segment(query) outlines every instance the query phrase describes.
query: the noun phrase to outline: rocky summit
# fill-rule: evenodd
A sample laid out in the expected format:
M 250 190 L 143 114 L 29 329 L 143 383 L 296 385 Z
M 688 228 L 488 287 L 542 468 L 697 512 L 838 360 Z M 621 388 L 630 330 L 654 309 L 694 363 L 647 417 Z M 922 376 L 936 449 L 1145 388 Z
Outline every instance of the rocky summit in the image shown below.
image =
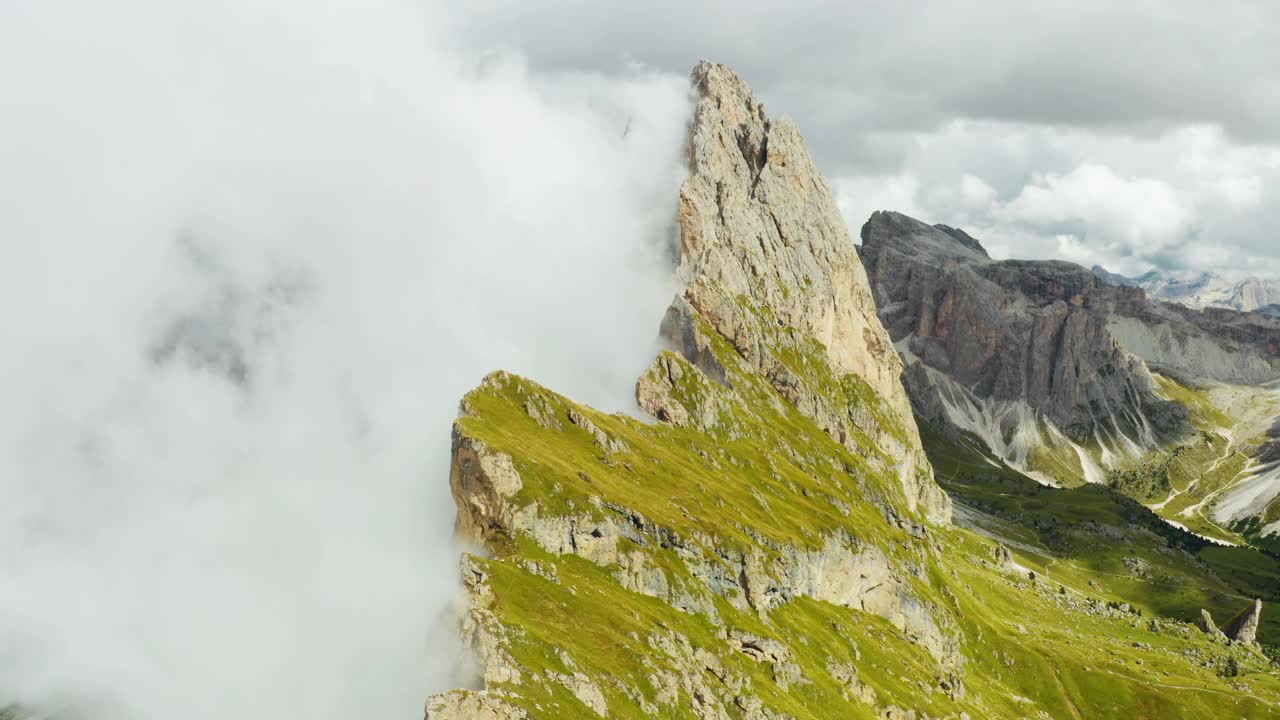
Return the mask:
M 428 699 L 427 719 L 671 718 L 775 720 L 833 718 L 1211 718 L 1276 716 L 1280 685 L 1266 656 L 1245 636 L 1274 637 L 1258 606 L 1231 625 L 1236 641 L 1198 631 L 1202 607 L 1226 617 L 1239 612 L 1241 587 L 1205 565 L 1203 544 L 1119 493 L 1070 494 L 1045 488 L 996 458 L 974 452 L 961 422 L 949 436 L 916 419 L 941 417 L 921 390 L 920 373 L 936 373 L 972 406 L 1020 402 L 1075 444 L 1148 432 L 1153 440 L 1182 433 L 1194 414 L 1164 392 L 1157 376 L 1108 335 L 1108 317 L 1095 306 L 1124 299 L 1088 273 L 997 264 L 963 231 L 880 213 L 864 233 L 861 259 L 829 190 L 792 121 L 770 115 L 741 78 L 720 64 L 702 63 L 691 74 L 696 103 L 688 141 L 689 175 L 672 205 L 680 226 L 679 294 L 656 326 L 668 345 L 636 382 L 636 400 L 649 419 L 598 412 L 525 378 L 497 371 L 463 399 L 453 434 L 451 481 L 460 535 L 478 550 L 460 561 L 468 605 L 459 626 L 471 653 L 461 688 Z M 989 497 L 956 504 L 947 488 L 990 490 Z M 925 251 L 949 279 L 926 276 L 914 257 Z
M 905 361 L 904 379 L 918 418 L 930 428 L 1048 486 L 1067 487 L 1090 483 L 1109 486 L 1149 506 L 1176 528 L 1188 528 L 1215 542 L 1240 545 L 1250 542 L 1274 551 L 1280 531 L 1280 477 L 1275 450 L 1280 414 L 1280 322 L 1265 313 L 1210 307 L 1195 308 L 1151 298 L 1139 282 L 1062 261 L 994 260 L 971 234 L 945 225 L 932 226 L 895 212 L 877 212 L 862 226 L 861 247 L 880 316 Z
M 1063 262 L 993 261 L 974 238 L 953 228 L 933 227 L 895 212 L 878 212 L 862 227 L 862 254 L 874 284 L 881 317 L 907 361 L 907 381 L 918 411 L 931 423 L 952 433 L 967 432 L 980 436 L 1003 459 L 1023 469 L 1052 476 L 1055 463 L 1072 467 L 1074 477 L 1102 478 L 1099 465 L 1136 447 L 1153 446 L 1161 439 L 1185 433 L 1183 408 L 1160 397 L 1146 364 L 1120 346 L 1107 326 L 1118 305 L 1133 304 L 1139 292 L 1104 284 L 1088 270 Z
M 846 447 L 863 454 L 868 441 L 887 452 L 902 483 L 908 507 L 944 524 L 949 516 L 948 500 L 932 481 L 901 379 L 902 364 L 877 316 L 868 280 L 825 180 L 814 165 L 794 124 L 785 117 L 772 121 L 741 79 L 721 66 L 703 64 L 694 71 L 693 83 L 701 97 L 695 109 L 690 145 L 690 174 L 680 191 L 681 275 L 688 278 L 686 290 L 670 309 L 662 331 L 688 361 L 710 360 L 698 327 L 700 320 L 726 341 L 794 407 Z M 724 371 L 711 360 L 701 367 L 710 377 L 723 379 Z

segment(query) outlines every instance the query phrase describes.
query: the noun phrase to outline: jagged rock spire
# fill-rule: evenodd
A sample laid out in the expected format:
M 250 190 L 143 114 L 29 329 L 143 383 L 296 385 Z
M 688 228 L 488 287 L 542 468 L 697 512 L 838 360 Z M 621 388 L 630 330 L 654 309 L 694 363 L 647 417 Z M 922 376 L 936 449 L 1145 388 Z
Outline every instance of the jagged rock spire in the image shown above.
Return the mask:
M 782 395 L 836 438 L 853 448 L 857 436 L 868 437 L 895 459 L 909 509 L 918 509 L 935 522 L 949 522 L 950 500 L 933 481 L 901 378 L 902 363 L 877 315 L 867 276 L 827 182 L 815 166 L 794 123 L 786 117 L 770 118 L 745 82 L 723 65 L 702 62 L 692 71 L 692 83 L 698 97 L 690 134 L 690 174 L 680 191 L 681 275 L 689 283 L 664 322 L 664 334 L 694 363 L 715 377 L 717 369 L 700 362 L 708 356 L 696 339 L 694 315 L 700 316 L 747 360 L 772 379 Z M 802 373 L 784 367 L 778 356 L 813 340 L 820 344 L 832 377 L 858 376 L 878 395 L 896 419 L 893 433 L 858 408 L 844 406 Z
M 1201 609 L 1199 618 L 1197 622 L 1197 627 L 1203 632 L 1210 635 L 1216 635 L 1221 632 L 1216 625 L 1210 613 L 1206 609 Z
M 1255 643 L 1262 607 L 1261 599 L 1256 599 L 1253 603 L 1224 626 L 1222 630 L 1231 641 L 1249 646 Z
M 1180 437 L 1188 430 L 1183 409 L 1161 398 L 1147 365 L 1116 342 L 1111 325 L 1117 306 L 1139 297 L 1134 291 L 1103 285 L 1089 270 L 1065 262 L 994 261 L 970 236 L 952 228 L 929 225 L 896 212 L 876 212 L 862 228 L 862 252 L 883 320 L 894 340 L 910 359 L 906 375 L 920 415 L 942 431 L 983 433 L 991 450 L 1020 467 L 1027 460 L 1022 444 L 1008 444 L 1008 429 L 1017 423 L 1033 429 L 1042 417 L 1054 425 L 1040 445 L 1072 449 L 1057 436 L 1060 432 L 1075 442 L 1150 449 L 1163 439 Z M 1101 472 L 1093 461 L 1081 459 L 1081 479 L 1100 480 Z M 992 413 L 992 402 L 1000 404 L 1001 418 Z

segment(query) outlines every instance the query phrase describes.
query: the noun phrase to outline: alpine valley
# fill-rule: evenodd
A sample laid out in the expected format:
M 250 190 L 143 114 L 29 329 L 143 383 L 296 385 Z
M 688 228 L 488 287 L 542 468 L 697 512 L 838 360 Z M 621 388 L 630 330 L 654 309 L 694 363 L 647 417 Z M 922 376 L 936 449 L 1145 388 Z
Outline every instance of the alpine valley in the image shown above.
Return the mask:
M 464 398 L 453 431 L 451 481 L 459 536 L 477 550 L 460 560 L 468 604 L 460 627 L 474 660 L 464 687 L 428 699 L 430 720 L 598 718 L 801 719 L 1280 718 L 1280 623 L 1267 604 L 1280 598 L 1280 319 L 1212 302 L 1192 306 L 1163 302 L 1139 283 L 1061 262 L 993 259 L 966 231 L 882 211 L 870 217 L 856 245 L 794 122 L 769 115 L 740 78 L 724 66 L 703 62 L 691 74 L 696 103 L 688 135 L 688 176 L 673 204 L 680 240 L 674 272 L 683 288 L 656 325 L 667 346 L 635 383 L 641 417 L 598 412 L 522 376 L 494 372 Z

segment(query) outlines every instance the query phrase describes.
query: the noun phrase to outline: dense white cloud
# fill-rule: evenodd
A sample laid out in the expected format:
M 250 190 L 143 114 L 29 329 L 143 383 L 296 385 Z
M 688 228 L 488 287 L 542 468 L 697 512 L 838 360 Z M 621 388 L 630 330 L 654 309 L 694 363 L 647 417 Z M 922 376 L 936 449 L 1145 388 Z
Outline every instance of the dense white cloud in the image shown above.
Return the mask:
M 1103 242 L 1112 246 L 1144 247 L 1157 252 L 1185 235 L 1194 211 L 1185 205 L 1174 188 L 1162 181 L 1149 178 L 1121 177 L 1107 166 L 1083 164 L 1064 175 L 1051 174 L 1035 177 L 1015 198 L 999 211 L 1003 219 L 1036 227 L 1050 228 L 1063 225 L 1079 224 L 1100 230 Z
M 1280 273 L 1280 250 L 1271 240 L 1280 228 L 1280 176 L 1274 147 L 1233 145 L 1219 127 L 1201 126 L 1182 128 L 1151 137 L 1099 135 L 1093 131 L 959 120 L 929 133 L 904 133 L 901 171 L 890 175 L 852 173 L 835 180 L 850 225 L 861 225 L 870 209 L 899 209 L 929 221 L 962 226 L 980 238 L 997 257 L 1062 258 L 1087 264 L 1100 263 L 1119 271 L 1138 272 L 1157 266 L 1172 269 L 1209 269 L 1231 276 Z
M 910 174 L 879 176 L 860 176 L 836 178 L 833 189 L 839 209 L 849 223 L 851 233 L 856 236 L 861 225 L 875 210 L 892 209 L 912 216 L 923 216 L 924 212 L 917 201 L 920 190 L 919 180 Z
M 168 3 L 51 0 L 0 9 L 0 157 L 0 335 L 0 499 L 0 702 L 83 703 L 90 718 L 277 720 L 281 718 L 420 717 L 425 694 L 462 682 L 454 615 L 457 569 L 447 477 L 449 429 L 459 398 L 490 370 L 509 368 L 599 407 L 628 410 L 635 375 L 652 356 L 656 325 L 670 297 L 668 254 L 688 103 L 685 79 L 636 68 L 615 75 L 531 71 L 518 55 L 450 44 L 442 10 L 407 0 L 313 3 L 192 0 Z

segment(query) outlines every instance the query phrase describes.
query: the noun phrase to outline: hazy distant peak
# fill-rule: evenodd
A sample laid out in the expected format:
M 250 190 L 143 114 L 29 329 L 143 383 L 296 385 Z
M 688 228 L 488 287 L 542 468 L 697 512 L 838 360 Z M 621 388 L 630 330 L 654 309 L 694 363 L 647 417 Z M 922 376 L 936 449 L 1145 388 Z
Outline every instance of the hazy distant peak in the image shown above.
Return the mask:
M 1248 312 L 1256 311 L 1268 306 L 1280 304 L 1280 281 L 1262 279 L 1253 277 L 1234 282 L 1213 273 L 1200 271 L 1169 271 L 1153 270 L 1136 277 L 1128 277 L 1110 272 L 1098 264 L 1091 269 L 1102 281 L 1115 285 L 1142 288 L 1150 298 L 1178 303 L 1195 308 L 1216 307 Z

